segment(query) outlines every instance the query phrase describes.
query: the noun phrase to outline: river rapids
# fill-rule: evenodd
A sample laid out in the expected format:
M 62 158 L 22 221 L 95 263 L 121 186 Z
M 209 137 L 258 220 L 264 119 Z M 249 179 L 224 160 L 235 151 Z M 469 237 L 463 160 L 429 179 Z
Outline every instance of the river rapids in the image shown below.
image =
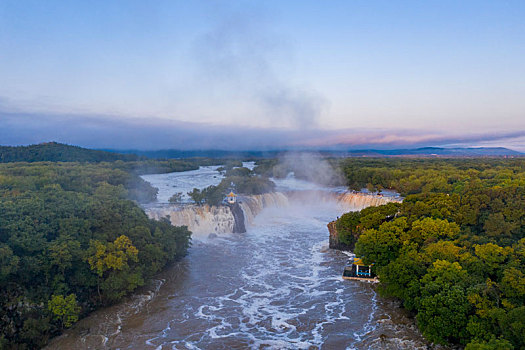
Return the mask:
M 188 210 L 177 218 L 197 230 L 187 257 L 167 268 L 150 283 L 120 304 L 97 311 L 51 342 L 48 349 L 426 349 L 427 345 L 408 316 L 404 314 L 395 302 L 379 298 L 372 284 L 356 281 L 344 281 L 341 277 L 342 270 L 349 258 L 348 254 L 328 249 L 327 223 L 347 211 L 381 203 L 377 196 L 359 197 L 338 189 L 326 189 L 291 178 L 277 181 L 279 194 L 246 198 L 241 202 L 247 223 L 247 233 L 232 235 L 227 211 L 215 214 L 224 216 L 221 220 L 205 215 L 195 219 L 199 214 L 189 214 L 191 206 L 176 209 L 166 203 L 171 194 L 190 190 L 194 187 L 203 188 L 221 180 L 211 166 L 190 172 L 143 176 L 154 186 L 160 189 L 158 205 L 145 209 L 151 217 Z

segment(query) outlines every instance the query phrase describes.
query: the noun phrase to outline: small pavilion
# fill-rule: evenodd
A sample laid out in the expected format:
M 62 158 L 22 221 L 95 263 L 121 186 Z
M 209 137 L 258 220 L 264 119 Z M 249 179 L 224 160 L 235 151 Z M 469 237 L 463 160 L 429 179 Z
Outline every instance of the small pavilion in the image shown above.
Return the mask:
M 237 195 L 232 192 L 234 191 L 232 191 L 226 196 L 226 200 L 228 204 L 234 204 L 236 203 L 236 199 Z
M 353 264 L 355 267 L 355 275 L 358 277 L 371 277 L 371 271 L 372 265 L 365 265 L 362 260 L 361 258 L 354 258 Z

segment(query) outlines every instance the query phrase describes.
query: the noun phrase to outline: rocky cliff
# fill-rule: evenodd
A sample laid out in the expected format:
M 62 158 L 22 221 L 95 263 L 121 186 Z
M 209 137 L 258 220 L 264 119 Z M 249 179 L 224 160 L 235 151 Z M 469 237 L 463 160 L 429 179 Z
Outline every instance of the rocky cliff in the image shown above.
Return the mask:
M 355 245 L 348 245 L 341 242 L 340 243 L 336 225 L 337 221 L 335 220 L 333 221 L 328 223 L 327 228 L 328 226 L 329 234 L 329 248 L 333 249 L 349 251 L 353 251 Z
M 243 209 L 240 206 L 238 202 L 233 204 L 229 205 L 231 211 L 234 218 L 233 234 L 234 233 L 246 233 L 245 220 Z

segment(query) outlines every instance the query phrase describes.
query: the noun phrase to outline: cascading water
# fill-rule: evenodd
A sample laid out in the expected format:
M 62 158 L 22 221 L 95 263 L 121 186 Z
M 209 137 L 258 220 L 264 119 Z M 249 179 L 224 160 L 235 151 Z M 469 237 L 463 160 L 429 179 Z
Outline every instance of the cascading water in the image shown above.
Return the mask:
M 289 205 L 289 201 L 286 195 L 282 193 L 278 192 L 274 192 L 258 195 L 248 196 L 242 197 L 240 201 L 240 205 L 245 215 L 246 220 L 247 224 L 252 224 L 256 215 L 258 215 L 264 208 L 269 207 L 284 207 Z
M 230 208 L 226 206 L 210 206 L 206 205 L 200 206 L 195 206 L 191 205 L 180 208 L 176 206 L 172 206 L 163 208 L 150 208 L 145 211 L 151 219 L 160 219 L 168 216 L 173 226 L 187 226 L 192 233 L 194 237 L 205 237 L 212 233 L 218 234 L 223 233 L 232 233 L 234 228 L 235 220 Z
M 263 349 L 399 349 L 426 348 L 426 344 L 416 330 L 413 322 L 397 309 L 397 305 L 378 298 L 371 285 L 363 282 L 342 280 L 341 273 L 348 257 L 345 253 L 328 249 L 327 222 L 350 209 L 359 209 L 370 203 L 383 203 L 380 196 L 355 194 L 347 195 L 317 188 L 299 189 L 289 186 L 276 193 L 239 198 L 247 223 L 247 232 L 243 234 L 223 234 L 211 239 L 206 238 L 219 227 L 230 233 L 232 219 L 227 208 L 187 207 L 178 211 L 171 208 L 156 212 L 159 217 L 177 212 L 176 220 L 196 222 L 203 234 L 194 236 L 193 244 L 186 258 L 161 273 L 149 288 L 137 293 L 126 302 L 94 313 L 50 344 L 49 349 Z
M 168 205 L 166 206 L 156 206 L 147 208 L 146 212 L 150 218 L 157 219 L 168 217 L 173 225 L 178 226 L 187 226 L 194 236 L 201 237 L 205 237 L 212 233 L 215 234 L 234 233 L 235 219 L 230 207 L 226 205 L 215 206 L 201 205 L 203 206 L 191 205 L 178 206 L 176 205 Z M 246 196 L 240 196 L 238 203 L 244 214 L 245 220 L 244 224 L 250 224 L 256 215 L 262 211 L 265 207 L 284 206 L 288 205 L 288 200 L 286 194 L 275 192 L 260 195 Z
M 257 214 L 267 207 L 289 207 L 291 200 L 295 203 L 328 203 L 337 202 L 343 211 L 360 210 L 369 206 L 376 206 L 399 200 L 392 197 L 385 197 L 371 194 L 327 192 L 319 191 L 299 191 L 275 192 L 257 195 L 239 197 L 239 205 L 244 214 L 245 220 L 244 224 L 251 224 Z M 171 205 L 167 206 L 146 208 L 148 216 L 157 220 L 168 216 L 171 223 L 176 226 L 186 226 L 197 236 L 206 236 L 212 233 L 221 234 L 234 232 L 235 219 L 230 207 L 225 205 L 217 206 L 207 206 L 186 205 L 182 206 Z
M 348 193 L 344 193 L 339 195 L 337 201 L 344 203 L 354 210 L 361 210 L 367 207 L 383 205 L 392 202 L 400 202 L 400 197 L 389 197 L 377 195 L 357 193 L 350 192 Z

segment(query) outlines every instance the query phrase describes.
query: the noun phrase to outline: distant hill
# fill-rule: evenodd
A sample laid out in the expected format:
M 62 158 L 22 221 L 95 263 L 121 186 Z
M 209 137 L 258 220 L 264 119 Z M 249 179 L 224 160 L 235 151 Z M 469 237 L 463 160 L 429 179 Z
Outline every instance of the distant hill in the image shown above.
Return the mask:
M 516 151 L 501 147 L 458 148 L 427 147 L 412 149 L 377 150 L 373 149 L 355 150 L 349 150 L 340 147 L 330 150 L 314 149 L 288 150 L 256 151 L 236 151 L 214 150 L 161 150 L 151 151 L 129 150 L 106 150 L 110 152 L 117 152 L 145 156 L 149 158 L 191 158 L 195 157 L 218 158 L 272 158 L 288 152 L 312 152 L 319 153 L 326 156 L 347 157 L 433 157 L 492 157 L 515 156 L 525 156 L 525 154 Z
M 467 148 L 452 148 L 430 147 L 422 147 L 424 148 L 408 149 L 380 150 L 350 150 L 342 153 L 348 156 L 360 156 L 393 157 L 399 156 L 440 157 L 491 157 L 514 156 L 524 156 L 525 154 L 509 149 L 501 147 L 489 147 Z
M 96 162 L 121 160 L 126 161 L 135 161 L 145 158 L 134 154 L 121 154 L 97 150 L 93 150 L 54 142 L 49 142 L 40 144 L 25 146 L 0 146 L 0 163 L 15 162 L 31 162 L 48 161 L 71 162 Z
M 291 151 L 284 150 L 260 151 L 188 150 L 190 151 L 174 150 L 142 151 L 138 150 L 95 150 L 53 142 L 48 142 L 35 145 L 25 146 L 0 146 L 0 163 L 15 162 L 61 161 L 66 162 L 96 162 L 121 160 L 126 161 L 135 161 L 149 158 L 164 159 L 184 159 L 197 157 L 214 158 L 241 158 L 245 159 L 266 158 L 272 158 Z M 516 151 L 501 147 L 459 148 L 423 147 L 424 148 L 408 149 L 378 150 L 371 149 L 359 150 L 345 150 L 341 149 L 333 150 L 295 150 L 291 152 L 316 152 L 325 156 L 346 157 L 502 157 L 507 156 L 518 157 L 525 156 L 525 154 Z

